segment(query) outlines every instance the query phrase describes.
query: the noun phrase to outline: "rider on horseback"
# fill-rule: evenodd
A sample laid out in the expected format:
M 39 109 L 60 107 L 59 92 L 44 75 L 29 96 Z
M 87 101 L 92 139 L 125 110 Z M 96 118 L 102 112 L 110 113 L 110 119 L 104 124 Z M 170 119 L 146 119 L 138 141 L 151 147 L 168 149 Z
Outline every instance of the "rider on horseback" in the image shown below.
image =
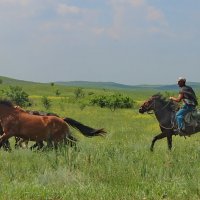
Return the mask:
M 184 116 L 189 112 L 193 111 L 198 104 L 196 95 L 194 91 L 191 87 L 186 85 L 186 79 L 182 77 L 180 77 L 177 82 L 179 87 L 180 87 L 179 94 L 177 98 L 175 97 L 170 97 L 169 99 L 177 102 L 181 102 L 182 99 L 184 103 L 184 104 L 182 108 L 176 113 L 176 117 L 178 128 L 178 130 L 177 130 L 180 134 L 184 132 L 183 123 Z

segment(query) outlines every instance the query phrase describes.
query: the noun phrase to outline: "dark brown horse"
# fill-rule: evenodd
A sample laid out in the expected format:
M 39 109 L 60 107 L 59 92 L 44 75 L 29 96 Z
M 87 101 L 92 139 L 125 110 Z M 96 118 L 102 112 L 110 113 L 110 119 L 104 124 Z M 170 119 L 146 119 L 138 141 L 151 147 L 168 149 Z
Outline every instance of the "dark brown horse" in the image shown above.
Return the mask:
M 178 135 L 177 131 L 177 127 L 176 123 L 175 114 L 177 110 L 177 104 L 172 101 L 166 100 L 162 95 L 158 94 L 151 96 L 147 101 L 146 100 L 143 104 L 139 109 L 139 112 L 143 114 L 143 113 L 153 111 L 158 121 L 160 127 L 161 133 L 155 136 L 152 141 L 151 148 L 150 148 L 153 152 L 153 148 L 156 141 L 166 137 L 168 143 L 168 147 L 171 151 L 172 145 L 172 136 L 174 135 Z M 189 123 L 185 122 L 185 134 L 180 136 L 189 136 L 198 132 L 200 132 L 200 116 L 197 115 L 195 119 L 195 125 L 194 127 L 193 123 Z M 187 113 L 190 114 L 192 113 Z
M 74 142 L 76 141 L 70 133 L 68 124 L 77 129 L 84 135 L 88 137 L 103 135 L 106 133 L 103 129 L 94 129 L 90 127 L 84 125 L 79 122 L 74 120 L 70 118 L 64 118 L 64 119 L 54 116 L 47 116 L 33 115 L 27 112 L 22 109 L 14 107 L 10 101 L 4 100 L 0 100 L 0 118 L 2 127 L 4 132 L 0 138 L 0 145 L 11 137 L 13 136 L 21 138 L 25 140 L 35 141 L 40 144 L 42 141 L 46 141 L 50 145 L 54 144 L 56 147 L 58 143 L 70 141 L 74 140 Z

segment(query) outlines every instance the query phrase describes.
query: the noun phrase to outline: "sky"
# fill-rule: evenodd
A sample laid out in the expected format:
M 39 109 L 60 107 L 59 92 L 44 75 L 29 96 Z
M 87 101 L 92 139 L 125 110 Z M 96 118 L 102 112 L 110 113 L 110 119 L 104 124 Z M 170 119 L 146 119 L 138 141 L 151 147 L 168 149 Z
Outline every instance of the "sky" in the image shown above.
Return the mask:
M 153 0 L 0 0 L 0 76 L 4 76 L 17 79 L 40 82 L 71 81 L 90 81 L 113 82 L 131 85 L 146 84 L 175 84 L 178 77 L 183 76 L 189 81 L 200 82 L 200 0 Z

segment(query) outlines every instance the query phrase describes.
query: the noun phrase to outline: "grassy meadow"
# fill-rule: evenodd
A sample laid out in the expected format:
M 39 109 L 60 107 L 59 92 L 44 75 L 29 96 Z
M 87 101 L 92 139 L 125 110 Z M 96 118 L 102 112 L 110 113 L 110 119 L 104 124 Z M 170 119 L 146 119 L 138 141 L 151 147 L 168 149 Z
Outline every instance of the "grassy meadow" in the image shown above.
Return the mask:
M 69 117 L 95 128 L 100 128 L 104 127 L 108 133 L 106 137 L 102 137 L 86 138 L 73 128 L 71 130 L 74 136 L 78 138 L 77 150 L 69 147 L 62 147 L 57 151 L 32 151 L 28 149 L 14 149 L 14 139 L 11 140 L 13 151 L 7 152 L 0 150 L 0 200 L 26 199 L 41 200 L 46 199 L 59 200 L 63 199 L 80 200 L 155 200 L 159 199 L 192 200 L 200 199 L 200 135 L 197 134 L 189 138 L 185 139 L 179 136 L 173 137 L 173 150 L 168 152 L 166 139 L 156 142 L 154 152 L 150 152 L 149 148 L 153 137 L 160 132 L 157 121 L 153 115 L 144 114 L 144 115 L 138 113 L 138 107 L 142 102 L 155 93 L 155 91 L 117 91 L 131 96 L 136 103 L 134 109 L 118 109 L 113 112 L 109 109 L 85 105 L 84 100 L 77 100 L 73 99 L 73 93 L 75 88 L 63 86 L 51 86 L 48 84 L 23 84 L 23 89 L 29 94 L 33 104 L 29 109 L 36 110 L 45 110 L 41 103 L 42 96 L 47 95 L 51 100 L 52 106 L 48 111 L 56 113 L 63 117 Z M 98 94 L 111 94 L 116 91 L 101 89 L 83 89 L 86 94 L 85 99 L 89 98 L 87 94 L 91 92 Z M 54 94 L 57 88 L 62 93 L 59 97 Z M 1 84 L 1 88 L 6 89 L 8 85 Z

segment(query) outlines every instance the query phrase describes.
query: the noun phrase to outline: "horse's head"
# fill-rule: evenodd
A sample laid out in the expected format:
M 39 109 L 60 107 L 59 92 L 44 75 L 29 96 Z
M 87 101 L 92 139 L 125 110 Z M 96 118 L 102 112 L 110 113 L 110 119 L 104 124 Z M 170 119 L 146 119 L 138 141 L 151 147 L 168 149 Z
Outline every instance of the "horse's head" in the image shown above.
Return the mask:
M 141 105 L 139 109 L 139 113 L 144 114 L 142 113 L 148 112 L 154 110 L 155 106 L 155 97 L 153 96 L 147 100 Z
M 146 101 L 143 104 L 139 109 L 139 112 L 143 114 L 143 113 L 147 112 L 147 113 L 151 111 L 155 111 L 156 112 L 160 110 L 160 111 L 163 110 L 161 111 L 167 110 L 171 112 L 175 112 L 177 109 L 177 105 L 179 104 L 172 102 L 174 101 L 165 100 L 167 99 L 160 94 L 156 94 L 151 97 Z

